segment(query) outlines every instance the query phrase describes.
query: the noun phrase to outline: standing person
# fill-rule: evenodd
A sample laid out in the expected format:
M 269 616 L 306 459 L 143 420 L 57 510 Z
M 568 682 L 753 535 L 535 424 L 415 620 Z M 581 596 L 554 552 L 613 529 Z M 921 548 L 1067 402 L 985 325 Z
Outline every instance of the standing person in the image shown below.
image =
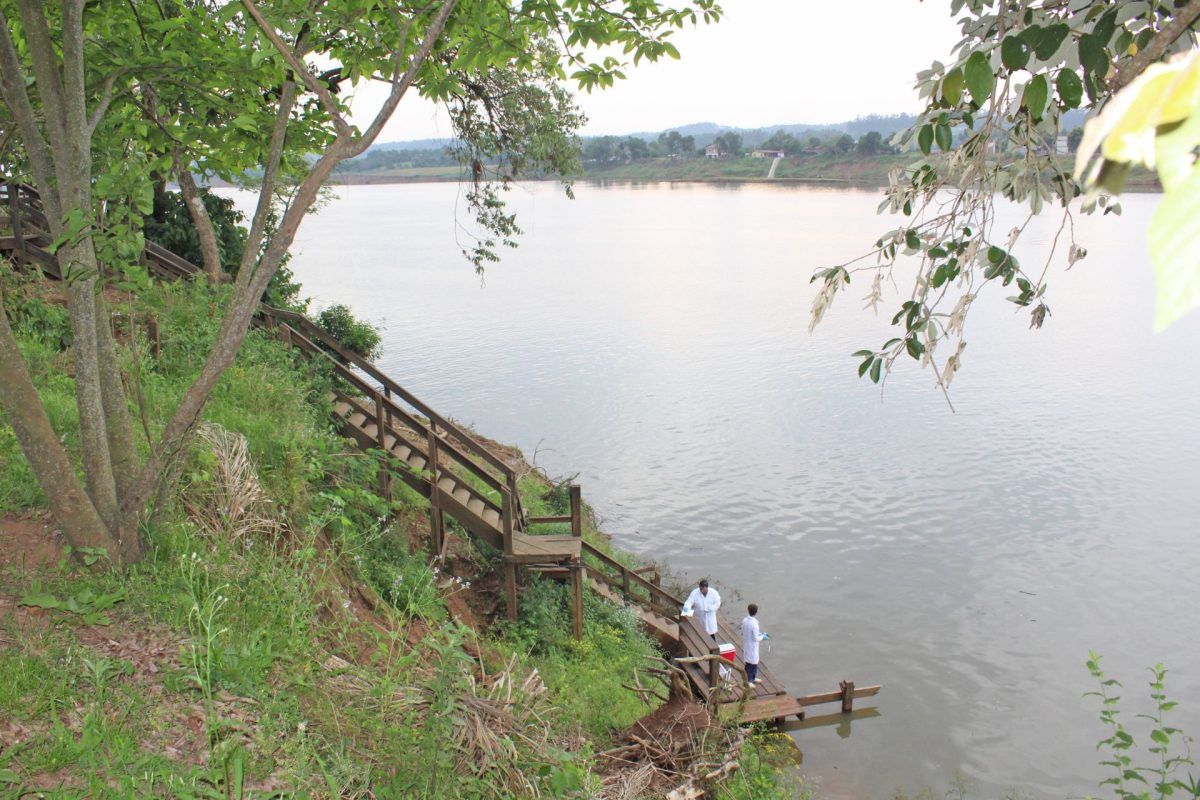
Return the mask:
M 686 617 L 697 610 L 701 613 L 701 621 L 704 629 L 715 641 L 718 629 L 717 612 L 721 604 L 719 593 L 714 589 L 710 589 L 707 579 L 701 579 L 697 588 L 692 591 L 684 604 L 683 613 Z
M 752 603 L 748 605 L 748 613 L 741 623 L 743 639 L 743 658 L 746 668 L 746 675 L 748 683 L 752 685 L 758 682 L 757 674 L 760 657 L 760 642 L 768 636 L 761 632 L 757 618 L 758 606 Z

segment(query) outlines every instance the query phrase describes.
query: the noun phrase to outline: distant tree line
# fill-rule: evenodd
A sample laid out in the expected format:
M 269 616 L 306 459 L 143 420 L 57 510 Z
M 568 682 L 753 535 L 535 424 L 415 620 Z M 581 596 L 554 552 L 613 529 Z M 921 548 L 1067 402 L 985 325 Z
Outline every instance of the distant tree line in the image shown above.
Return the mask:
M 847 133 L 829 132 L 821 136 L 814 135 L 804 138 L 780 129 L 753 148 L 747 147 L 740 133 L 733 131 L 724 132 L 706 141 L 683 135 L 676 131 L 664 132 L 654 141 L 634 136 L 603 136 L 590 138 L 584 141 L 583 158 L 586 163 L 620 163 L 653 158 L 694 158 L 704 156 L 706 147 L 715 145 L 720 157 L 739 157 L 754 149 L 782 151 L 788 157 L 823 155 L 873 155 L 897 152 L 878 131 L 870 131 L 856 138 Z

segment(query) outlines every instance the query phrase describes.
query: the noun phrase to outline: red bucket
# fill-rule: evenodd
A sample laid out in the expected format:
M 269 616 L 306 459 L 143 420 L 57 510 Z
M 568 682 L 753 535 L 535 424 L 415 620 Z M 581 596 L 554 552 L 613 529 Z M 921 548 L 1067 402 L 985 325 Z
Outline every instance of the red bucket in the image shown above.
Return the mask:
M 720 657 L 730 662 L 735 662 L 735 646 L 730 643 L 725 643 L 720 645 L 719 646 L 719 653 Z

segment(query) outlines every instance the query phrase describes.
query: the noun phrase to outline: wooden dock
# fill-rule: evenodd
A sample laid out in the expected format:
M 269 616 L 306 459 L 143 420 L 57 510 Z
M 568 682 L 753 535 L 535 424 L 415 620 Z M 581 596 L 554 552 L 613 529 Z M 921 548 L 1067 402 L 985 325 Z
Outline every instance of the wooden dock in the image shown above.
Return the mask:
M 627 606 L 677 661 L 699 699 L 725 707 L 743 707 L 743 723 L 804 718 L 806 706 L 840 701 L 843 714 L 851 714 L 854 699 L 876 695 L 880 686 L 856 687 L 852 681 L 842 681 L 838 692 L 793 697 L 767 664 L 759 664 L 760 683 L 745 690 L 740 651 L 731 673 L 743 685 L 728 687 L 715 656 L 718 643 L 732 643 L 740 650 L 741 635 L 722 617 L 716 642 L 691 619 L 678 616 L 684 602 L 663 588 L 656 569 L 630 567 L 582 538 L 582 504 L 579 486 L 570 486 L 570 514 L 538 518 L 524 514 L 513 466 L 480 442 L 471 433 L 441 415 L 357 353 L 348 350 L 306 316 L 262 304 L 255 324 L 274 332 L 283 343 L 326 365 L 337 380 L 328 399 L 341 432 L 362 451 L 384 455 L 378 475 L 379 491 L 387 498 L 398 479 L 428 499 L 433 552 L 444 551 L 446 514 L 459 523 L 472 536 L 499 552 L 509 618 L 517 619 L 520 571 L 536 571 L 572 583 L 572 630 L 577 639 L 583 635 L 583 592 L 585 587 L 612 602 Z M 35 191 L 21 184 L 0 183 L 0 254 L 59 280 L 64 277 L 57 257 L 50 249 L 50 229 Z M 199 268 L 160 246 L 147 242 L 142 259 L 150 274 L 161 280 L 188 279 L 202 272 Z M 560 525 L 558 533 L 540 535 L 535 529 L 547 524 Z M 562 535 L 560 526 L 569 526 L 570 535 Z

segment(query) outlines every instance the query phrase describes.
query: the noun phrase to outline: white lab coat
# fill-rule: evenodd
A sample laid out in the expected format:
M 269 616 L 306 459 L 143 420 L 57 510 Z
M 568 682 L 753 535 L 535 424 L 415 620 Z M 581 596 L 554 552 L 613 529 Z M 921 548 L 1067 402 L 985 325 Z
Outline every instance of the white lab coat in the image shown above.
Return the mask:
M 707 594 L 702 594 L 698 586 L 691 592 L 684 605 L 684 612 L 695 611 L 699 612 L 702 625 L 706 633 L 713 635 L 717 633 L 718 629 L 717 612 L 721 604 L 720 594 L 713 588 L 709 587 Z
M 748 615 L 741 622 L 743 641 L 743 661 L 748 664 L 758 664 L 760 659 L 760 643 L 763 638 L 758 621 L 755 617 Z

